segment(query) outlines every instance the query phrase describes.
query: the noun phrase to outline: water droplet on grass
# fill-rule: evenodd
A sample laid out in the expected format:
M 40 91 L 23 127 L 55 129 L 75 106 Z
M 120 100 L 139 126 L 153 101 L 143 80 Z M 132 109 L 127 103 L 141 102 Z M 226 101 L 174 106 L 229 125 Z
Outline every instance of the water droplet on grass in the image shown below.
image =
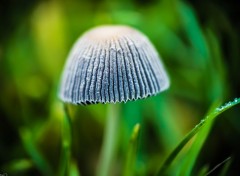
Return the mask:
M 223 106 L 216 108 L 216 111 L 219 112 L 223 110 Z
M 220 112 L 226 109 L 226 108 L 230 108 L 229 107 L 234 105 L 238 103 L 239 103 L 240 99 L 240 98 L 235 98 L 231 103 L 231 101 L 227 103 L 226 103 L 223 105 L 215 109 L 217 110 L 214 111 L 219 112 Z
M 239 98 L 235 98 L 234 101 L 236 104 L 239 100 Z

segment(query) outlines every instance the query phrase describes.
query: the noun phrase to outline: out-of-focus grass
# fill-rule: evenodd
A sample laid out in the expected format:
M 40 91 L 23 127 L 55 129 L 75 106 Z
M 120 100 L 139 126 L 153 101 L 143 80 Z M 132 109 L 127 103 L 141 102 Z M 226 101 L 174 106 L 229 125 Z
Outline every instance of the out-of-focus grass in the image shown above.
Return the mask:
M 238 72 L 239 60 L 239 31 L 238 21 L 232 18 L 233 14 L 229 12 L 227 6 L 233 12 L 237 9 L 234 5 L 204 1 L 197 3 L 177 0 L 147 1 L 93 1 L 34 1 L 29 3 L 27 7 L 23 2 L 24 8 L 20 8 L 19 3 L 10 1 L 0 7 L 12 7 L 0 10 L 4 15 L 0 19 L 4 22 L 0 29 L 1 36 L 0 43 L 0 121 L 0 173 L 8 173 L 12 175 L 29 175 L 58 173 L 61 149 L 61 127 L 64 117 L 61 103 L 56 98 L 61 70 L 70 49 L 75 40 L 86 30 L 94 26 L 104 24 L 125 24 L 135 27 L 147 35 L 154 44 L 159 52 L 165 64 L 171 79 L 171 86 L 169 90 L 155 97 L 121 105 L 123 110 L 119 124 L 119 133 L 115 160 L 112 164 L 112 175 L 122 174 L 132 130 L 136 123 L 141 123 L 141 128 L 136 155 L 136 175 L 153 175 L 167 156 L 182 139 L 195 125 L 207 111 L 213 102 L 239 96 L 240 80 Z M 240 121 L 238 117 L 239 109 L 235 108 L 224 113 L 207 129 L 198 134 L 193 145 L 187 145 L 177 160 L 181 165 L 173 165 L 173 173 L 180 172 L 188 175 L 200 173 L 205 173 L 231 155 L 231 162 L 225 163 L 227 174 L 232 174 L 239 172 L 238 163 L 240 154 L 238 150 L 239 145 L 236 141 L 240 136 Z M 69 106 L 70 114 L 72 121 L 72 134 L 71 159 L 69 163 L 70 172 L 74 175 L 92 175 L 96 172 L 106 115 L 106 105 L 93 105 L 86 107 Z

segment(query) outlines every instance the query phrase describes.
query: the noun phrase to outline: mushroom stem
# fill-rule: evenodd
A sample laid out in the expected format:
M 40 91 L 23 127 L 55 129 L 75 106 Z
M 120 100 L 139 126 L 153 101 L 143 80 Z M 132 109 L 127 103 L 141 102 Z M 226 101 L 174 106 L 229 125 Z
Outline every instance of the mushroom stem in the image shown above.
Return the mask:
M 120 114 L 120 104 L 109 104 L 108 110 L 108 114 L 107 116 L 105 129 L 102 147 L 98 166 L 96 175 L 99 176 L 105 176 L 110 175 L 109 172 L 110 172 L 111 164 L 112 163 L 114 158 L 115 150 L 118 134 L 118 129 L 119 123 L 118 125 Z

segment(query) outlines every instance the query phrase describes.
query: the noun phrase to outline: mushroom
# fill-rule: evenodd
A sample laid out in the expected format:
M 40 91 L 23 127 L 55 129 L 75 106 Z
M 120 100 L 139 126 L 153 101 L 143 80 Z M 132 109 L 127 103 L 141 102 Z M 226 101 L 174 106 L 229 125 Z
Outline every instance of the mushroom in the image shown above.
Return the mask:
M 84 105 L 102 103 L 102 104 L 124 102 L 140 99 L 155 95 L 160 92 L 166 90 L 169 86 L 170 82 L 167 74 L 156 50 L 146 36 L 140 32 L 130 27 L 121 25 L 107 25 L 94 28 L 84 34 L 78 39 L 69 55 L 63 72 L 59 92 L 59 96 L 62 101 L 67 103 Z M 97 175 L 104 176 L 109 174 L 109 170 L 114 154 L 114 145 L 116 141 L 116 137 L 119 115 L 119 109 L 117 105 L 110 105 L 106 127 Z
M 156 50 L 145 35 L 134 29 L 126 26 L 109 26 L 111 25 L 97 27 L 87 32 L 81 37 L 78 39 L 68 57 L 67 62 L 62 77 L 59 96 L 61 100 L 68 103 L 85 105 L 89 104 L 126 102 L 130 100 L 135 100 L 145 98 L 156 94 L 167 89 L 169 86 L 169 79 L 162 63 L 158 55 Z

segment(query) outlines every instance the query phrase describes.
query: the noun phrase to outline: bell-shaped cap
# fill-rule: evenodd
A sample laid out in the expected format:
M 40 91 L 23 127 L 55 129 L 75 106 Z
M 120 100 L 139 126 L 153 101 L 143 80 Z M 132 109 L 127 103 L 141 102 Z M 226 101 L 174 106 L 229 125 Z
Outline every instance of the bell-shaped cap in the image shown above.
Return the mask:
M 113 103 L 120 102 L 126 102 L 130 100 L 135 100 L 145 98 L 149 96 L 155 95 L 160 92 L 166 90 L 169 86 L 169 79 L 164 67 L 156 50 L 146 36 L 140 32 L 130 27 L 124 26 L 100 26 L 88 31 L 79 38 L 73 47 L 68 57 L 62 76 L 59 94 L 61 100 L 68 103 L 77 104 Z

